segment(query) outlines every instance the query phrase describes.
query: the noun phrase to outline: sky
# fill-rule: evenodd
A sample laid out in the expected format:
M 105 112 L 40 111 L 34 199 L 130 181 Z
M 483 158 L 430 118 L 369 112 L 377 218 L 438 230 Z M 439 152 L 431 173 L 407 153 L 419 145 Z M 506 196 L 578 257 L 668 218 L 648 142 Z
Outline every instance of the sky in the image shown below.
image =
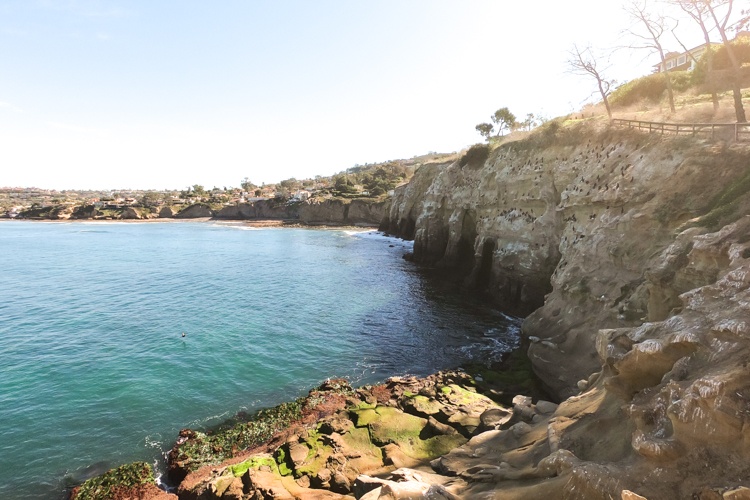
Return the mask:
M 437 152 L 459 151 L 482 140 L 474 127 L 503 106 L 522 119 L 528 112 L 551 118 L 579 110 L 596 89 L 594 80 L 570 74 L 567 63 L 572 45 L 597 47 L 608 69 L 607 76 L 623 82 L 649 73 L 658 58 L 647 51 L 611 50 L 633 41 L 622 33 L 631 25 L 618 0 L 263 0 L 181 1 L 135 0 L 0 0 L 0 186 L 57 189 L 181 189 L 197 183 L 208 188 L 238 186 L 245 177 L 257 184 L 335 174 L 353 166 Z

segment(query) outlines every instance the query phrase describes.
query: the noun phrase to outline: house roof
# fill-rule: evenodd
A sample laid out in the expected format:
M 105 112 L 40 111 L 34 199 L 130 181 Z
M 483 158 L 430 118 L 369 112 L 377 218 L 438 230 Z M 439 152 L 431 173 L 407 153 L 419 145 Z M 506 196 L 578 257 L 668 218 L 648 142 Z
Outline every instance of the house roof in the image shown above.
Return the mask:
M 690 52 L 692 54 L 706 48 L 706 42 L 701 44 L 684 52 L 677 52 L 671 51 L 665 54 L 664 62 L 671 60 L 676 59 L 681 56 L 686 55 Z M 660 67 L 662 63 L 662 60 L 653 65 L 654 69 Z M 719 46 L 722 44 L 714 42 L 710 42 L 710 46 Z

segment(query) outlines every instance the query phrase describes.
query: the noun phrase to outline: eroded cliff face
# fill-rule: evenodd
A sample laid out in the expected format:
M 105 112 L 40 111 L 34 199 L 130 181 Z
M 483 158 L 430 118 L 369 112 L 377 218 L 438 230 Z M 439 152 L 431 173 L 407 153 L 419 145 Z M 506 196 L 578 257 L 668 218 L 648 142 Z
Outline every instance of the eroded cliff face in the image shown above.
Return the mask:
M 277 219 L 292 220 L 311 225 L 353 225 L 357 224 L 374 225 L 379 223 L 383 219 L 385 202 L 376 202 L 369 200 L 357 200 L 347 201 L 334 199 L 332 200 L 311 200 L 292 204 L 280 203 L 273 200 L 263 200 L 252 203 L 244 203 L 233 206 L 225 207 L 214 214 L 215 218 L 241 220 L 248 219 Z
M 710 282 L 677 296 L 672 316 L 662 321 L 644 323 L 637 327 L 597 330 L 594 338 L 600 370 L 581 386 L 581 392 L 567 399 L 550 415 L 528 413 L 520 421 L 480 435 L 432 464 L 442 474 L 461 477 L 466 483 L 462 491 L 468 498 L 479 497 L 492 490 L 495 498 L 540 498 L 546 495 L 558 498 L 677 498 L 724 499 L 750 498 L 750 431 L 750 381 L 748 365 L 750 351 L 750 217 L 745 217 L 715 233 L 699 235 L 695 229 L 680 235 L 677 242 L 660 255 L 672 284 L 706 280 Z M 515 415 L 523 416 L 523 407 L 516 407 Z
M 460 270 L 467 286 L 485 288 L 505 306 L 529 315 L 522 326 L 535 372 L 559 400 L 577 393 L 578 383 L 600 368 L 595 342 L 598 329 L 632 327 L 648 321 L 664 320 L 680 306 L 680 293 L 714 282 L 721 264 L 710 259 L 690 270 L 674 271 L 674 266 L 684 262 L 695 244 L 691 237 L 709 230 L 700 228 L 677 237 L 687 220 L 702 215 L 710 201 L 742 177 L 750 161 L 750 152 L 742 146 L 713 143 L 692 138 L 672 138 L 581 126 L 550 128 L 522 141 L 502 145 L 483 162 L 458 162 L 419 169 L 410 184 L 396 191 L 381 227 L 390 232 L 415 241 L 414 256 L 417 261 Z

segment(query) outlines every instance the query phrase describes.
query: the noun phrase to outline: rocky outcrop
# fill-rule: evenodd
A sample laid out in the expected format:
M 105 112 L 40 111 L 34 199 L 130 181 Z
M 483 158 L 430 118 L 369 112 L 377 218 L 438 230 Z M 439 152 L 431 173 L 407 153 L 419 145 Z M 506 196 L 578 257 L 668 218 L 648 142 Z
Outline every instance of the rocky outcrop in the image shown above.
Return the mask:
M 69 496 L 70 500 L 95 500 L 102 499 L 125 500 L 177 500 L 177 496 L 167 492 L 157 487 L 151 466 L 143 462 L 136 462 L 118 467 L 86 481 L 81 485 L 72 489 Z
M 296 423 L 291 424 L 265 444 L 249 452 L 239 452 L 222 463 L 193 467 L 182 462 L 190 471 L 181 483 L 178 492 L 181 498 L 221 499 L 228 498 L 315 498 L 336 499 L 358 497 L 377 498 L 372 491 L 442 491 L 450 495 L 450 479 L 422 472 L 419 478 L 431 477 L 433 483 L 422 485 L 400 484 L 397 478 L 413 480 L 417 477 L 405 468 L 422 466 L 465 442 L 488 423 L 481 418 L 491 410 L 501 415 L 494 424 L 511 419 L 511 412 L 476 392 L 472 378 L 461 372 L 444 372 L 423 379 L 409 378 L 392 378 L 382 385 L 354 390 L 343 380 L 330 381 L 310 393 L 302 405 L 307 409 Z M 195 455 L 191 450 L 216 448 L 216 441 L 211 446 L 198 435 L 182 432 L 185 437 L 169 455 L 173 463 Z M 373 479 L 391 473 L 391 480 Z M 304 416 L 308 411 L 314 418 Z
M 239 203 L 235 205 L 224 207 L 215 214 L 216 218 L 221 219 L 243 220 L 244 219 L 272 219 L 289 220 L 297 218 L 297 212 L 296 207 L 276 200 L 261 200 L 253 203 Z
M 200 218 L 209 218 L 214 216 L 214 211 L 207 205 L 198 203 L 188 206 L 176 214 L 175 218 L 181 219 Z
M 708 256 L 702 265 L 673 275 L 667 262 L 682 263 L 691 247 L 689 236 L 675 237 L 685 223 L 712 210 L 711 200 L 719 200 L 736 183 L 743 184 L 750 153 L 746 147 L 693 139 L 661 137 L 592 127 L 564 127 L 553 122 L 527 139 L 502 145 L 491 153 L 484 164 L 456 162 L 419 169 L 410 184 L 396 191 L 381 228 L 391 233 L 414 240 L 414 258 L 418 261 L 458 271 L 465 285 L 490 291 L 504 307 L 529 315 L 522 326 L 536 374 L 560 400 L 577 392 L 577 383 L 600 368 L 595 343 L 597 329 L 632 327 L 649 320 L 664 320 L 679 303 L 678 295 L 689 288 L 709 283 L 717 269 Z M 740 206 L 735 197 L 714 210 L 713 225 Z
M 673 283 L 686 281 L 687 277 L 712 276 L 711 283 L 680 294 L 670 318 L 629 328 L 597 330 L 595 341 L 601 370 L 581 384 L 582 392 L 562 402 L 554 412 L 541 412 L 517 432 L 514 427 L 480 435 L 440 459 L 434 466 L 441 472 L 466 479 L 468 497 L 488 489 L 510 495 L 506 498 L 539 498 L 547 493 L 557 497 L 594 498 L 624 498 L 625 490 L 649 499 L 674 498 L 742 498 L 748 491 L 750 467 L 747 429 L 750 422 L 750 380 L 747 366 L 750 354 L 750 221 L 749 216 L 714 233 L 696 236 L 694 230 L 680 235 L 680 248 L 691 239 L 692 247 L 673 269 Z M 676 248 L 670 248 L 663 257 L 675 256 Z
M 135 208 L 131 207 L 127 207 L 122 210 L 120 214 L 120 218 L 124 220 L 137 220 L 143 218 L 139 212 Z
M 223 208 L 215 214 L 215 218 L 239 220 L 269 219 L 293 221 L 298 223 L 312 225 L 378 225 L 383 218 L 385 202 L 376 202 L 371 200 L 317 199 L 291 203 L 268 199 L 250 203 L 243 203 Z
M 175 216 L 175 212 L 172 207 L 167 206 L 163 206 L 163 207 L 159 209 L 158 216 L 160 218 L 172 218 Z
M 203 203 L 189 205 L 176 212 L 176 207 L 166 206 L 161 207 L 158 212 L 150 213 L 148 209 L 129 207 L 109 208 L 105 213 L 90 205 L 75 206 L 69 205 L 61 205 L 29 209 L 19 213 L 18 218 L 54 220 L 77 219 L 116 219 L 173 218 L 183 219 L 202 218 L 212 218 L 228 220 L 276 220 L 311 225 L 333 225 L 340 226 L 353 225 L 376 226 L 383 220 L 385 203 L 372 200 L 356 199 L 352 200 L 340 199 L 313 199 L 302 202 L 288 202 L 272 199 L 224 206 L 216 210 Z

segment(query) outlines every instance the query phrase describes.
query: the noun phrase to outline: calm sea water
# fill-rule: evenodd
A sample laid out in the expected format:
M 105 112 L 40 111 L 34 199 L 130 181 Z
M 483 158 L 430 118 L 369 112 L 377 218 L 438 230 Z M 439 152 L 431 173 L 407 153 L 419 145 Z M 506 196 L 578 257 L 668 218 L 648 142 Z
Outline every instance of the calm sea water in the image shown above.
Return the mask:
M 70 481 L 132 460 L 145 460 L 162 467 L 164 454 L 183 427 L 202 428 L 216 424 L 240 411 L 250 411 L 295 398 L 328 377 L 346 376 L 355 384 L 372 383 L 396 374 L 424 374 L 470 361 L 488 361 L 517 346 L 518 322 L 422 274 L 414 265 L 401 259 L 410 244 L 371 232 L 293 229 L 253 229 L 235 223 L 46 223 L 10 221 L 0 223 L 0 250 L 3 264 L 0 291 L 0 499 L 59 498 Z

